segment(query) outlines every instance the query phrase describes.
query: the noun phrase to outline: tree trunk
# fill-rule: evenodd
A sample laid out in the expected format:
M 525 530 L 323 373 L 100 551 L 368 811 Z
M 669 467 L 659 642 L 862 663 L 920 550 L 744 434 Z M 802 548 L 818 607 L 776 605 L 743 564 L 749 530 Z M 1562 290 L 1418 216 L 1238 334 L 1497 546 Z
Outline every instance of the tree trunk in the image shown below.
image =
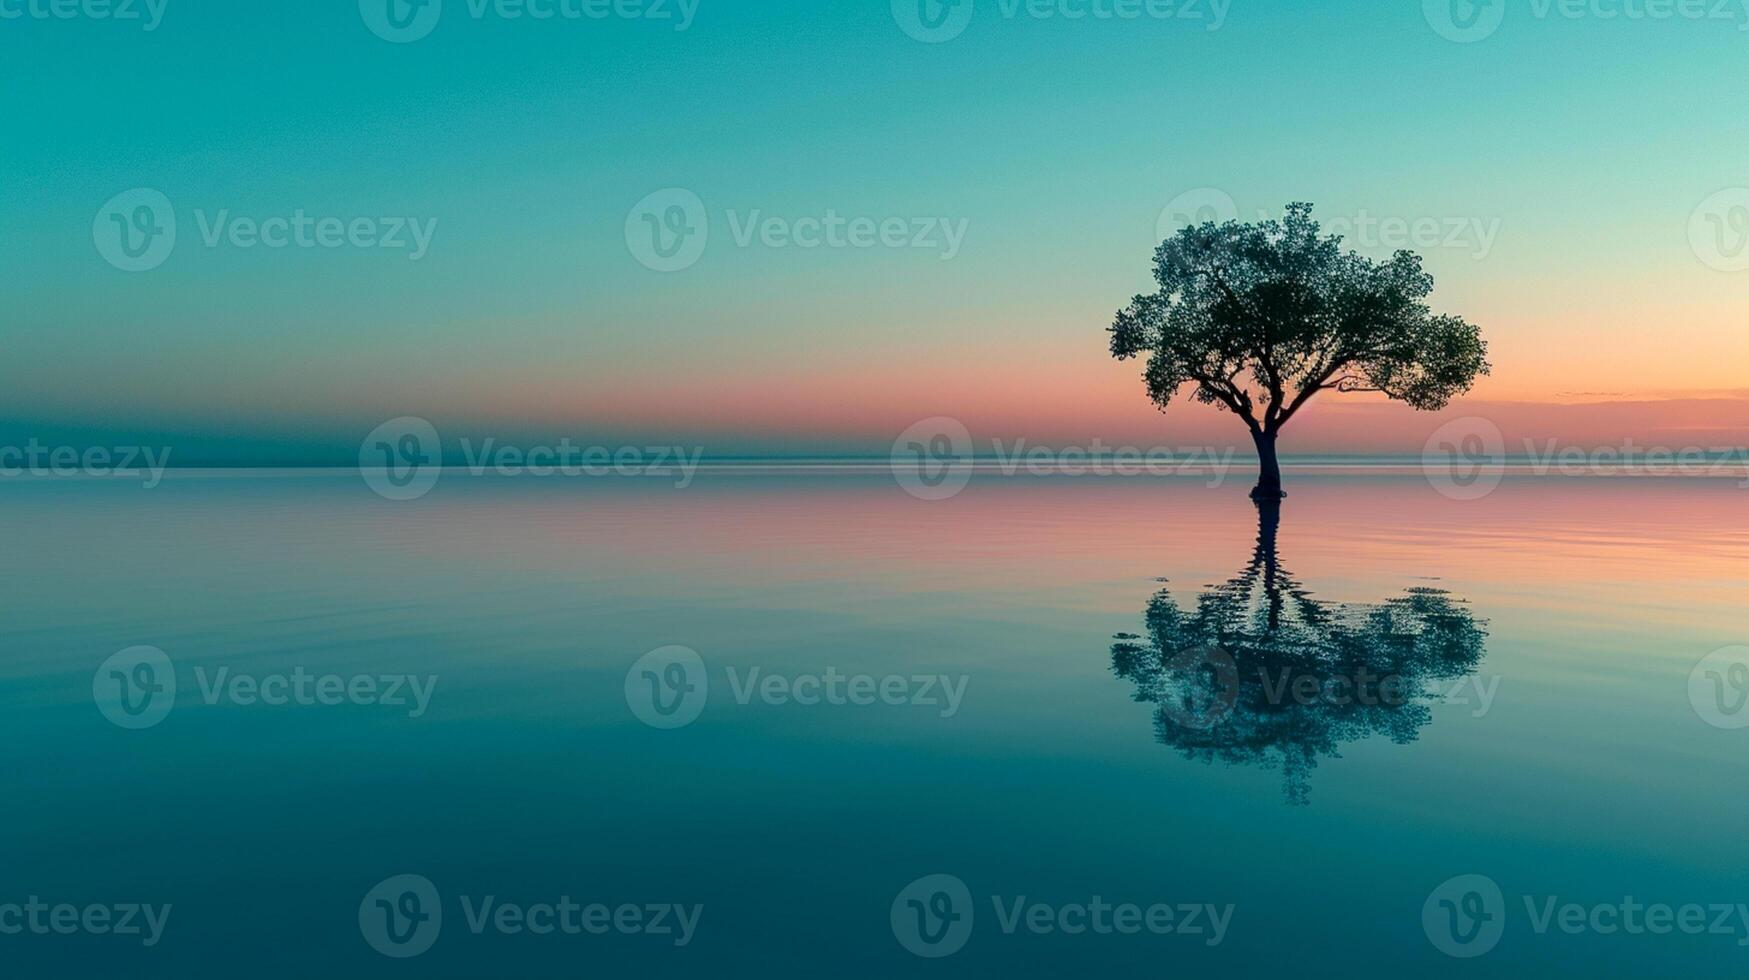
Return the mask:
M 1251 491 L 1251 498 L 1258 500 L 1272 499 L 1277 500 L 1286 495 L 1282 490 L 1280 469 L 1276 451 L 1276 434 L 1272 432 L 1259 432 L 1254 434 L 1254 442 L 1258 455 L 1260 471 L 1258 485 Z

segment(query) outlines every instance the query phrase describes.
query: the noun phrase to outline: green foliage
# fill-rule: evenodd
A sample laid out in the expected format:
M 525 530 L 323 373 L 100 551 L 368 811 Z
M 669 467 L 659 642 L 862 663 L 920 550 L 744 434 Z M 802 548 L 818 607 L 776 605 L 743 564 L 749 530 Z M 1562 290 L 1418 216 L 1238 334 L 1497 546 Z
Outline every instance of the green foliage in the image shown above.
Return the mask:
M 1197 401 L 1222 405 L 1244 419 L 1254 434 L 1274 435 L 1318 390 L 1377 391 L 1422 410 L 1440 409 L 1490 370 L 1478 328 L 1458 317 L 1432 313 L 1425 301 L 1434 286 L 1419 257 L 1405 250 L 1382 262 L 1342 249 L 1340 236 L 1321 234 L 1310 204 L 1295 203 L 1281 220 L 1188 226 L 1160 245 L 1155 256 L 1156 293 L 1138 295 L 1110 327 L 1112 355 L 1122 360 L 1147 354 L 1144 376 L 1151 399 L 1163 409 L 1183 386 L 1194 383 Z

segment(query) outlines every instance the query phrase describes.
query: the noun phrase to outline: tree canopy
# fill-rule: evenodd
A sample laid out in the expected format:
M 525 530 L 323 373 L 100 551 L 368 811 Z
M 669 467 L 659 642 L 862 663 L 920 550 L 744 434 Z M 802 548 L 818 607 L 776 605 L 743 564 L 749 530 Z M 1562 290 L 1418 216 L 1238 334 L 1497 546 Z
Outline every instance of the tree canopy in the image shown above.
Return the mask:
M 1270 440 L 1319 390 L 1376 391 L 1422 410 L 1440 409 L 1489 370 L 1479 328 L 1454 315 L 1433 314 L 1426 302 L 1434 283 L 1416 254 L 1405 250 L 1379 262 L 1342 248 L 1340 236 L 1322 234 L 1311 204 L 1295 203 L 1281 220 L 1209 222 L 1184 228 L 1157 248 L 1153 270 L 1160 290 L 1138 296 L 1117 315 L 1110 330 L 1112 354 L 1121 360 L 1148 354 L 1144 377 L 1150 397 L 1162 410 L 1184 385 L 1195 384 L 1194 399 L 1223 406 L 1244 420 L 1255 438 Z

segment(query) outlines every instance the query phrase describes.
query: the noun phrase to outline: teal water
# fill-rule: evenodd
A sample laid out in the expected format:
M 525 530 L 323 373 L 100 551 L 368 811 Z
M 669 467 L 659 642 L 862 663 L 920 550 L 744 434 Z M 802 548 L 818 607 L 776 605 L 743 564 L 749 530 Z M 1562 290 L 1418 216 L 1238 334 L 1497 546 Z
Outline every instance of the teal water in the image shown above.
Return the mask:
M 1137 968 L 1184 976 L 1726 976 L 1749 962 L 1744 814 L 1749 800 L 1733 671 L 1691 697 L 1691 677 L 1709 652 L 1749 641 L 1749 527 L 1735 480 L 1508 477 L 1483 500 L 1447 500 L 1416 474 L 1296 474 L 1267 557 L 1243 490 L 1195 479 L 985 478 L 947 501 L 912 499 L 884 472 L 761 471 L 704 472 L 684 491 L 667 481 L 445 478 L 422 500 L 391 503 L 345 472 L 174 474 L 150 492 L 123 482 L 17 480 L 0 483 L 12 550 L 2 602 L 0 928 L 10 903 L 171 906 L 157 942 L 83 929 L 0 934 L 9 976 L 1053 976 Z M 1171 673 L 1173 646 L 1215 628 L 1243 673 L 1266 663 L 1325 678 L 1363 663 L 1392 665 L 1440 695 L 1368 710 L 1270 702 L 1250 683 L 1224 716 L 1195 690 L 1215 673 Z M 688 940 L 627 928 L 542 935 L 469 925 L 484 896 L 522 906 L 556 903 L 686 907 L 699 914 Z M 201 688 L 223 667 L 227 677 L 414 677 L 433 683 L 425 709 L 371 702 L 267 705 Z M 112 654 L 143 644 L 165 652 L 178 686 L 166 715 L 138 730 L 115 725 L 94 700 Z M 1040 931 L 1003 920 L 1019 898 L 1057 926 L 1087 922 L 1075 905 L 1195 906 L 1227 915 L 1223 932 Z M 1718 930 L 1538 929 L 1530 907 L 1618 905 L 1729 906 Z M 709 688 L 689 724 L 659 729 L 639 658 L 675 644 L 696 652 Z M 438 905 L 443 921 L 420 956 L 386 957 L 367 940 L 373 917 Z M 795 703 L 826 672 L 904 679 L 903 703 Z M 1258 651 L 1273 592 L 1298 646 Z M 788 699 L 735 696 L 754 667 L 793 693 Z M 955 952 L 925 959 L 905 945 L 938 926 Z M 1440 951 L 1439 930 L 1475 938 L 1462 959 Z M 1461 875 L 1485 875 L 1501 893 L 1447 885 Z M 436 893 L 408 896 L 399 875 L 419 875 Z M 911 676 L 948 678 L 927 692 Z

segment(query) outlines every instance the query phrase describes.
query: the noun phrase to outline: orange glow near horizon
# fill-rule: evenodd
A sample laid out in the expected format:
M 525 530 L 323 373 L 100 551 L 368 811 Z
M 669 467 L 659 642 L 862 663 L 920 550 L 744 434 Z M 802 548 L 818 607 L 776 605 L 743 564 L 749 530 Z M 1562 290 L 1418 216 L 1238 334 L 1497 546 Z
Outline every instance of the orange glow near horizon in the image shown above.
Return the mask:
M 961 420 L 977 438 L 1027 439 L 1032 444 L 1083 444 L 1095 438 L 1118 446 L 1244 445 L 1244 428 L 1225 411 L 1193 402 L 1188 388 L 1163 413 L 1148 401 L 1140 377 L 1140 363 L 1092 359 L 1070 367 L 1018 356 L 965 372 L 962 361 L 901 372 L 869 372 L 847 364 L 825 372 L 800 367 L 757 374 L 730 370 L 657 382 L 629 381 L 577 389 L 555 399 L 547 388 L 493 388 L 493 397 L 459 400 L 479 419 L 546 426 L 722 437 L 779 437 L 802 441 L 880 443 L 919 419 L 943 414 Z M 1517 396 L 1493 378 L 1487 378 L 1442 412 L 1420 412 L 1376 394 L 1322 394 L 1283 431 L 1283 452 L 1419 452 L 1429 433 L 1450 419 L 1477 415 L 1497 424 L 1513 446 L 1526 439 L 1609 446 L 1630 438 L 1640 445 L 1735 445 L 1749 438 L 1749 390 L 1631 390 L 1552 388 L 1536 398 Z

